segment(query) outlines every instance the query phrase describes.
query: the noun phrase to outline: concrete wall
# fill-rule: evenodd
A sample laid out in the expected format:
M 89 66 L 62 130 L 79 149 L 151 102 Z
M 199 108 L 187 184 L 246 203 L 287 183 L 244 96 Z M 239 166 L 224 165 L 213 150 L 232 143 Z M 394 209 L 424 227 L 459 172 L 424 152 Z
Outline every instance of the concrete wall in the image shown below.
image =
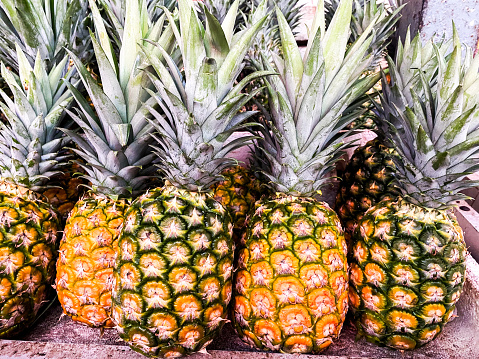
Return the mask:
M 445 33 L 447 37 L 452 37 L 452 21 L 454 21 L 459 33 L 462 42 L 471 47 L 476 48 L 479 38 L 479 0 L 396 0 L 401 3 L 407 3 L 402 12 L 402 17 L 399 22 L 398 26 L 397 37 L 403 38 L 409 26 L 412 34 L 420 29 L 424 40 L 428 39 L 434 35 L 441 36 Z M 297 37 L 298 40 L 302 41 L 307 40 L 306 26 L 310 26 L 316 9 L 317 0 L 298 0 L 298 3 L 305 4 L 303 11 L 303 25 Z
M 453 20 L 458 30 L 461 41 L 468 46 L 476 48 L 478 40 L 479 30 L 479 0 L 424 0 L 421 34 L 423 39 L 428 39 L 435 34 L 441 35 L 445 32 L 447 37 L 452 37 L 452 22 Z

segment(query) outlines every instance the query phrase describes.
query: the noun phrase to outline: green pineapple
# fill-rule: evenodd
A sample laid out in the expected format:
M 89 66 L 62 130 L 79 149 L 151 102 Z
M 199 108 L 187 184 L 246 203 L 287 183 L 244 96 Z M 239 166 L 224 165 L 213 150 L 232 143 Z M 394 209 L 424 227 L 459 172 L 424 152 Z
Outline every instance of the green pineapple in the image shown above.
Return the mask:
M 386 140 L 389 131 L 387 127 L 381 126 L 375 132 L 379 134 L 377 138 L 356 149 L 351 159 L 340 174 L 341 179 L 336 200 L 336 209 L 343 225 L 348 242 L 356 228 L 359 221 L 367 210 L 383 199 L 394 199 L 399 193 L 395 185 L 396 173 L 395 160 L 398 156 L 391 144 Z M 423 75 L 428 83 L 436 75 L 438 65 L 437 58 L 434 53 L 434 46 L 444 56 L 450 45 L 450 41 L 443 41 L 435 45 L 430 41 L 423 45 L 418 35 L 411 41 L 408 31 L 404 45 L 399 44 L 399 49 L 396 67 L 398 76 L 393 82 L 400 88 L 421 88 L 420 80 L 411 69 L 419 67 L 423 69 Z M 386 87 L 383 95 L 389 102 L 399 106 L 398 110 L 405 111 L 404 102 L 400 100 L 405 96 L 411 96 L 405 91 L 398 91 L 392 92 Z M 384 80 L 389 84 L 391 80 L 388 73 Z M 376 123 L 381 124 L 381 119 L 377 119 Z
M 71 101 L 72 95 L 62 81 L 62 77 L 68 79 L 72 76 L 73 70 L 67 71 L 68 61 L 66 57 L 48 73 L 45 62 L 39 52 L 32 67 L 26 55 L 18 45 L 16 58 L 19 68 L 19 74 L 15 74 L 6 68 L 5 64 L 1 63 L 1 75 L 13 95 L 13 100 L 1 89 L 0 94 L 3 100 L 0 104 L 1 110 L 5 117 L 5 123 L 0 124 L 0 334 L 0 338 L 12 337 L 32 324 L 43 305 L 50 300 L 51 288 L 55 273 L 55 261 L 57 254 L 57 231 L 61 230 L 58 215 L 45 198 L 38 193 L 47 186 L 49 178 L 59 173 L 62 164 L 66 159 L 59 154 L 64 142 L 61 132 L 56 128 L 62 121 L 65 116 L 65 109 Z
M 146 58 L 139 50 L 144 47 L 154 50 L 154 46 L 145 41 L 138 45 L 143 39 L 158 41 L 166 48 L 172 47 L 172 28 L 162 31 L 164 21 L 150 22 L 147 16 L 145 0 L 126 0 L 125 27 L 118 60 L 112 49 L 112 41 L 109 37 L 99 10 L 92 0 L 90 4 L 97 33 L 91 35 L 99 71 L 99 80 L 102 86 L 93 78 L 77 56 L 72 55 L 73 62 L 93 103 L 95 111 L 78 91 L 72 91 L 79 108 L 76 113 L 68 112 L 84 133 L 63 130 L 78 146 L 74 150 L 85 162 L 77 162 L 86 173 L 83 177 L 91 184 L 89 192 L 76 203 L 67 221 L 57 263 L 56 290 L 64 312 L 76 321 L 97 327 L 111 327 L 111 291 L 113 284 L 113 269 L 115 254 L 113 243 L 120 233 L 129 199 L 134 198 L 147 188 L 156 169 L 152 163 L 155 158 L 151 150 L 153 126 L 148 122 L 149 112 L 156 108 L 156 101 L 141 87 L 149 82 L 144 68 Z M 155 56 L 159 57 L 159 51 L 154 51 Z
M 203 28 L 191 0 L 179 0 L 179 29 L 171 15 L 167 12 L 178 43 L 184 72 L 180 71 L 166 50 L 161 52 L 167 63 L 164 67 L 154 56 L 148 55 L 156 72 L 150 76 L 158 92 L 155 96 L 164 113 L 152 112 L 156 119 L 152 122 L 157 130 L 155 151 L 159 158 L 158 165 L 167 182 L 164 187 L 152 190 L 135 200 L 126 212 L 123 230 L 117 242 L 118 257 L 115 266 L 115 285 L 113 291 L 113 319 L 121 336 L 134 350 L 149 356 L 175 357 L 205 350 L 227 320 L 227 306 L 231 298 L 234 243 L 232 239 L 232 225 L 230 216 L 223 206 L 213 198 L 210 187 L 222 179 L 221 172 L 237 162 L 225 156 L 232 150 L 243 145 L 251 136 L 226 143 L 232 132 L 240 128 L 251 113 L 237 113 L 253 94 L 246 95 L 240 92 L 251 78 L 272 73 L 261 71 L 234 85 L 247 49 L 255 35 L 266 19 L 262 19 L 245 33 L 234 33 L 234 11 L 226 17 L 227 21 L 221 24 L 206 10 L 206 28 Z
M 396 162 L 398 184 L 401 194 L 400 198 L 381 202 L 369 209 L 359 223 L 354 238 L 350 286 L 350 301 L 358 329 L 369 341 L 401 350 L 420 347 L 437 337 L 447 322 L 452 318 L 464 284 L 466 248 L 462 232 L 452 211 L 457 201 L 466 197 L 460 190 L 479 185 L 476 181 L 464 181 L 466 175 L 477 170 L 479 163 L 475 156 L 478 149 L 477 127 L 479 96 L 479 57 L 473 58 L 471 49 L 465 49 L 465 61 L 461 61 L 461 44 L 454 31 L 454 50 L 446 57 L 435 44 L 430 46 L 438 68 L 438 77 L 429 78 L 425 75 L 431 64 L 423 66 L 421 51 L 413 51 L 411 57 L 406 50 L 410 43 L 399 47 L 395 62 L 388 57 L 391 85 L 383 78 L 382 84 L 384 93 L 381 99 L 381 113 L 383 132 L 387 132 L 399 155 Z M 418 65 L 400 69 L 402 62 L 412 62 Z M 414 41 L 417 47 L 421 46 L 419 34 Z M 413 80 L 407 83 L 403 81 L 406 76 Z
M 320 190 L 331 180 L 327 177 L 346 145 L 341 142 L 346 134 L 342 130 L 349 124 L 341 115 L 346 107 L 371 88 L 378 81 L 379 76 L 359 77 L 374 59 L 366 54 L 372 38 L 366 31 L 347 52 L 352 5 L 352 0 L 344 0 L 341 4 L 329 28 L 325 32 L 324 1 L 319 1 L 306 52 L 302 58 L 293 34 L 280 10 L 276 9 L 281 37 L 283 58 L 274 57 L 279 75 L 267 77 L 270 108 L 270 117 L 265 121 L 257 151 L 264 153 L 262 171 L 277 196 L 268 196 L 256 202 L 255 210 L 248 221 L 244 247 L 239 252 L 239 267 L 235 275 L 234 324 L 242 340 L 262 350 L 274 350 L 289 353 L 317 353 L 325 349 L 339 336 L 348 308 L 348 267 L 346 259 L 346 243 L 338 217 L 327 204 L 317 199 Z M 265 56 L 262 64 L 267 69 L 272 69 Z

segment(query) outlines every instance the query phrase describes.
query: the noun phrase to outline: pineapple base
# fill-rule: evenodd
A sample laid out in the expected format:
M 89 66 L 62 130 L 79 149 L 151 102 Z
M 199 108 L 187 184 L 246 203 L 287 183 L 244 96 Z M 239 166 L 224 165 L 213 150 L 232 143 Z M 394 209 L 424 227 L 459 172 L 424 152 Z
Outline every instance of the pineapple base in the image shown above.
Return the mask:
M 54 278 L 55 270 L 57 232 L 59 225 L 58 216 L 49 204 L 42 201 L 37 194 L 23 187 L 1 181 L 0 186 L 0 338 L 9 338 L 28 328 L 35 320 L 39 311 L 50 298 L 52 293 L 51 286 Z
M 258 349 L 280 351 L 288 353 L 318 353 L 325 349 L 338 337 L 344 322 L 348 306 L 348 268 L 346 259 L 347 251 L 343 232 L 337 216 L 327 204 L 308 198 L 282 196 L 274 199 L 264 199 L 256 202 L 254 213 L 248 222 L 244 246 L 239 253 L 239 267 L 235 277 L 234 322 L 237 331 L 242 340 Z
M 116 244 L 118 253 L 114 272 L 115 282 L 113 293 L 113 320 L 121 337 L 134 350 L 150 357 L 176 357 L 204 350 L 218 333 L 227 319 L 227 307 L 231 298 L 234 243 L 232 239 L 232 219 L 223 206 L 208 194 L 196 193 L 165 186 L 151 191 L 135 200 L 126 213 L 124 227 Z
M 442 211 L 424 208 L 410 203 L 402 199 L 395 201 L 384 201 L 367 211 L 355 233 L 350 272 L 350 303 L 358 330 L 366 339 L 379 345 L 404 350 L 417 348 L 433 340 L 442 330 L 444 325 L 453 317 L 456 303 L 461 295 L 465 279 L 465 262 L 467 252 L 462 231 L 452 211 Z
M 113 243 L 119 235 L 124 219 L 123 217 L 126 205 L 124 200 L 115 201 L 111 199 L 92 194 L 91 196 L 82 199 L 76 203 L 67 220 L 59 251 L 60 255 L 57 262 L 56 288 L 59 300 L 66 315 L 70 316 L 73 320 L 94 327 L 101 327 L 112 328 L 113 324 L 110 318 L 111 314 L 111 290 L 113 286 L 113 269 L 115 257 Z

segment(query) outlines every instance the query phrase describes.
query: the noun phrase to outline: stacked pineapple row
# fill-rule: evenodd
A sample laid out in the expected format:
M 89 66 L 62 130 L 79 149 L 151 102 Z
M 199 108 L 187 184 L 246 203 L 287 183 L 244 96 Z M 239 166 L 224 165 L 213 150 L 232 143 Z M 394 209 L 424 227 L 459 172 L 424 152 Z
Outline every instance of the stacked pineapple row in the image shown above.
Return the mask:
M 419 36 L 400 44 L 394 61 L 388 57 L 388 74 L 371 71 L 384 51 L 399 12 L 374 2 L 319 1 L 306 50 L 302 56 L 287 18 L 278 7 L 272 22 L 267 13 L 271 7 L 267 0 L 257 4 L 243 26 L 235 27 L 239 2 L 233 3 L 221 22 L 205 7 L 188 0 L 179 0 L 175 12 L 171 3 L 154 0 L 114 0 L 22 1 L 0 0 L 0 30 L 5 41 L 0 52 L 2 78 L 8 86 L 0 91 L 4 121 L 0 128 L 0 337 L 12 336 L 33 323 L 54 282 L 63 311 L 77 321 L 95 327 L 114 327 L 133 349 L 151 357 L 181 356 L 205 350 L 228 319 L 228 304 L 232 300 L 233 322 L 242 340 L 258 348 L 293 353 L 321 352 L 338 338 L 350 305 L 357 328 L 370 341 L 400 349 L 413 349 L 434 339 L 453 315 L 464 281 L 466 251 L 462 232 L 451 210 L 464 189 L 479 184 L 462 179 L 477 169 L 479 60 L 468 48 L 463 62 L 457 34 L 451 42 L 421 46 Z M 339 216 L 318 196 L 330 181 L 330 174 L 348 146 L 349 124 L 361 114 L 366 93 L 381 79 L 380 103 L 375 103 L 381 138 L 356 151 L 344 174 L 336 205 Z M 70 211 L 60 244 L 56 235 L 62 230 L 57 211 L 39 191 L 47 194 L 51 179 L 70 166 L 66 148 L 73 152 L 89 190 Z M 266 25 L 277 27 L 282 49 L 276 53 L 251 57 L 251 47 Z M 242 110 L 262 89 L 243 91 L 253 80 L 264 84 L 270 109 L 253 122 L 255 112 Z M 227 154 L 248 144 L 253 149 L 255 169 L 266 190 Z M 241 74 L 247 56 L 257 70 Z M 232 133 L 247 129 L 251 134 L 231 140 Z M 237 271 L 233 271 L 235 245 L 238 249 Z

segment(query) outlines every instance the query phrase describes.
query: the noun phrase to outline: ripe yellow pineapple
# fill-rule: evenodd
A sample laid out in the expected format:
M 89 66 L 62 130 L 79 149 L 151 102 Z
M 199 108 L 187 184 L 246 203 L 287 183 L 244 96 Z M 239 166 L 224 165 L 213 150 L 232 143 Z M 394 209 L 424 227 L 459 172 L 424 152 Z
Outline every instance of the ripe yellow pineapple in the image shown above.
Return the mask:
M 204 350 L 219 332 L 227 319 L 227 307 L 231 298 L 234 248 L 231 217 L 224 207 L 214 199 L 210 187 L 221 179 L 221 172 L 237 162 L 225 156 L 240 145 L 244 145 L 252 136 L 226 143 L 232 132 L 242 127 L 249 114 L 237 113 L 254 94 L 240 93 L 247 82 L 252 78 L 273 72 L 260 72 L 234 85 L 244 56 L 255 35 L 267 18 L 262 18 L 251 28 L 240 34 L 233 34 L 234 8 L 222 25 L 205 9 L 206 29 L 199 19 L 193 3 L 189 0 L 179 0 L 179 27 L 171 14 L 167 13 L 179 47 L 180 62 L 184 68 L 184 77 L 178 69 L 170 52 L 161 50 L 167 65 L 162 65 L 150 51 L 146 52 L 155 70 L 151 77 L 157 92 L 156 100 L 164 112 L 152 111 L 154 118 L 151 122 L 157 131 L 155 149 L 159 159 L 158 164 L 167 183 L 161 188 L 152 190 L 136 199 L 126 212 L 123 230 L 117 242 L 118 256 L 115 265 L 115 284 L 113 294 L 112 316 L 120 335 L 134 350 L 152 357 L 176 357 Z M 233 41 L 234 36 L 242 36 L 237 41 Z
M 277 9 L 284 59 L 276 58 L 279 76 L 267 76 L 267 83 L 272 122 L 263 122 L 264 128 L 259 135 L 258 152 L 264 153 L 262 173 L 266 176 L 276 196 L 267 196 L 256 202 L 254 212 L 248 221 L 244 247 L 239 254 L 239 268 L 235 276 L 234 321 L 238 333 L 244 341 L 261 349 L 282 351 L 289 353 L 317 353 L 325 349 L 339 336 L 348 308 L 347 250 L 343 232 L 338 217 L 328 205 L 315 198 L 319 191 L 328 181 L 327 175 L 341 154 L 343 148 L 341 130 L 349 124 L 341 119 L 342 111 L 376 83 L 379 76 L 367 76 L 360 82 L 355 81 L 373 59 L 365 55 L 372 39 L 366 31 L 346 54 L 352 5 L 352 0 L 344 0 L 341 4 L 329 28 L 324 32 L 324 1 L 319 1 L 312 31 L 303 60 L 293 35 L 282 13 Z M 265 56 L 262 66 L 272 70 Z
M 151 151 L 153 129 L 145 118 L 150 106 L 154 106 L 154 99 L 148 99 L 148 94 L 142 87 L 142 79 L 147 81 L 146 73 L 132 65 L 137 61 L 141 62 L 145 60 L 137 43 L 144 39 L 160 42 L 164 48 L 169 48 L 172 38 L 168 32 L 161 33 L 162 22 L 151 23 L 145 11 L 146 0 L 126 0 L 125 28 L 118 63 L 113 52 L 111 42 L 95 2 L 90 0 L 96 31 L 91 37 L 99 70 L 99 78 L 95 79 L 77 56 L 72 55 L 73 62 L 94 106 L 94 113 L 88 101 L 77 92 L 73 95 L 81 111 L 69 113 L 83 131 L 83 135 L 73 131 L 63 130 L 77 145 L 76 153 L 85 161 L 78 163 L 86 173 L 82 178 L 91 183 L 90 190 L 85 197 L 76 203 L 68 219 L 60 246 L 60 254 L 57 265 L 56 289 L 65 314 L 69 315 L 76 321 L 96 327 L 111 327 L 111 293 L 113 282 L 113 269 L 115 255 L 113 243 L 118 236 L 124 220 L 124 214 L 130 199 L 135 197 L 147 187 L 156 169 L 152 163 L 154 156 Z M 138 26 L 138 19 L 142 19 L 144 26 Z M 149 24 L 159 31 L 149 31 Z M 130 95 L 137 92 L 137 97 Z
M 112 200 L 105 196 L 92 194 L 78 201 L 71 212 L 64 230 L 64 237 L 60 246 L 56 280 L 56 285 L 59 300 L 65 312 L 75 320 L 93 326 L 113 327 L 110 318 L 111 296 L 111 290 L 113 286 L 113 268 L 115 257 L 115 252 L 112 245 L 113 240 L 117 238 L 124 220 L 125 201 L 119 200 Z

